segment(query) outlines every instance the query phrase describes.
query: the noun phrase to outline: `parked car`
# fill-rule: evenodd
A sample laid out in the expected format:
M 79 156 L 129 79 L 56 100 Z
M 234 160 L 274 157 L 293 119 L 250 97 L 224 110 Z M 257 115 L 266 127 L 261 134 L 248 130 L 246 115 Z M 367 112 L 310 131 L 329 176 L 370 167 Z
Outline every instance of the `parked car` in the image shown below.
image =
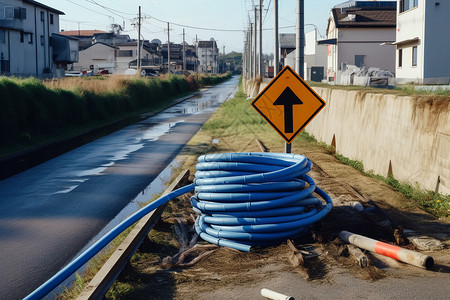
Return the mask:
M 126 75 L 135 75 L 137 74 L 137 70 L 135 69 L 130 68 L 126 70 L 126 72 L 125 70 L 123 74 Z
M 110 70 L 104 69 L 103 70 L 99 70 L 97 73 L 97 75 L 107 75 L 112 74 L 108 71 Z
M 65 77 L 79 77 L 92 76 L 92 72 L 91 70 L 87 71 L 86 70 L 84 71 L 65 71 Z
M 145 76 L 154 77 L 159 76 L 159 72 L 155 70 L 149 69 L 142 69 L 141 72 L 141 76 Z

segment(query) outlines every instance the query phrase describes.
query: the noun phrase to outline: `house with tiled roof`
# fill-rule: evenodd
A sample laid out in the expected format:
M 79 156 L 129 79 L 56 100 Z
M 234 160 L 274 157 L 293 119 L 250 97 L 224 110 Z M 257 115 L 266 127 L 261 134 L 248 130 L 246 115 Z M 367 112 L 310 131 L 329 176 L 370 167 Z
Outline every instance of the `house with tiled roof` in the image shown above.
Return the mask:
M 329 81 L 340 83 L 340 74 L 346 70 L 348 65 L 353 65 L 357 67 L 371 67 L 389 71 L 395 74 L 395 46 L 391 44 L 396 40 L 396 12 L 397 1 L 348 1 L 335 6 L 331 10 L 327 30 L 327 39 L 319 42 L 321 44 L 328 44 L 327 69 L 326 73 Z
M 94 35 L 103 34 L 107 33 L 106 31 L 98 30 L 63 30 L 58 34 L 66 36 L 70 36 L 78 39 L 79 43 L 79 48 L 80 50 L 84 49 L 88 47 L 94 43 L 93 40 Z

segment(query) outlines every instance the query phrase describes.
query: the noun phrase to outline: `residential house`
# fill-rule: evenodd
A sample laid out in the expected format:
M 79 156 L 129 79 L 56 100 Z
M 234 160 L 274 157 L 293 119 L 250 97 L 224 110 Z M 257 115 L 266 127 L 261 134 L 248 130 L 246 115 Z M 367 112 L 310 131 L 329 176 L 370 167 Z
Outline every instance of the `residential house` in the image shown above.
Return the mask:
M 175 73 L 179 68 L 181 71 L 182 67 L 182 45 L 180 44 L 170 43 L 170 49 L 168 48 L 168 44 L 166 43 L 167 44 L 162 44 L 161 49 L 161 53 L 163 60 L 163 66 L 164 72 L 167 72 L 169 59 L 168 60 L 169 49 L 170 51 L 170 72 Z
M 80 51 L 79 52 L 79 58 L 78 62 L 74 63 L 71 69 L 78 71 L 82 71 L 92 69 L 94 73 L 99 72 L 97 71 L 105 69 L 114 74 L 117 70 L 116 63 L 116 54 L 119 49 L 118 47 L 100 42 L 97 43 L 89 45 Z
M 317 32 L 315 28 L 313 31 L 308 32 L 305 34 L 304 57 L 304 76 L 306 80 L 321 81 L 326 77 L 325 71 L 327 64 L 327 46 L 318 43 L 317 38 Z M 284 61 L 283 66 L 288 65 L 295 70 L 296 48 L 296 34 L 283 34 L 283 39 L 280 34 L 280 39 L 283 43 L 280 42 L 280 52 Z
M 288 55 L 296 50 L 296 37 L 295 33 L 286 33 L 282 34 L 279 34 L 279 48 L 280 46 L 279 56 L 281 60 L 282 61 L 287 58 Z M 283 66 L 287 64 L 283 62 Z
M 141 41 L 142 45 L 141 62 L 141 69 L 148 69 L 157 70 L 158 72 L 162 71 L 161 67 L 162 61 L 162 57 L 160 49 L 159 44 L 154 42 L 148 42 L 148 40 L 143 40 L 145 41 Z M 129 62 L 129 68 L 137 68 L 137 58 Z
M 79 43 L 79 49 L 81 50 L 86 48 L 94 43 L 93 40 L 95 34 L 100 34 L 107 33 L 107 32 L 99 30 L 71 30 L 73 31 L 62 30 L 59 34 L 61 35 L 73 37 L 78 39 Z
M 199 41 L 197 46 L 198 58 L 199 63 L 198 66 L 198 72 L 209 73 L 216 73 L 219 71 L 218 66 L 218 58 L 219 54 L 217 45 L 216 40 L 212 39 L 209 41 Z
M 358 67 L 375 67 L 395 73 L 395 46 L 391 45 L 395 41 L 396 17 L 396 1 L 347 1 L 334 7 L 331 11 L 327 29 L 327 39 L 319 42 L 321 44 L 328 44 L 327 75 L 329 81 L 340 82 L 340 74 L 345 71 L 348 65 L 354 65 Z
M 186 44 L 185 47 L 185 54 L 186 66 L 186 70 L 196 72 L 198 60 L 196 49 L 195 45 L 190 45 Z
M 131 40 L 130 36 L 129 35 L 125 35 L 117 34 L 113 32 L 105 32 L 103 33 L 94 33 L 93 37 L 92 38 L 92 43 L 101 42 L 107 44 L 113 45 L 126 43 Z
M 450 13 L 450 1 L 446 0 L 399 0 L 397 10 L 397 27 L 395 44 L 397 53 L 396 58 L 396 83 L 409 82 L 423 83 L 427 84 L 450 83 L 450 57 L 448 53 L 448 49 L 450 45 L 450 23 L 449 19 Z
M 138 48 L 137 50 L 138 40 L 128 41 L 129 42 L 120 43 L 113 45 L 119 48 L 116 52 L 116 72 L 121 74 L 125 72 L 130 67 L 136 66 L 136 61 L 138 54 Z M 157 44 L 148 43 L 148 41 L 141 41 L 142 46 L 141 51 L 141 58 L 143 63 L 146 63 L 141 66 L 148 66 L 159 63 L 160 59 L 159 51 L 157 51 Z
M 326 78 L 327 60 L 327 45 L 323 45 L 318 43 L 317 34 L 317 30 L 315 29 L 305 34 L 305 46 L 304 50 L 305 72 L 306 80 L 318 81 L 319 82 Z
M 46 77 L 63 76 L 65 67 L 68 63 L 72 63 L 78 59 L 78 40 L 69 38 L 58 34 L 59 30 L 59 16 L 65 13 L 56 9 L 32 0 L 1 0 L 0 5 L 0 68 L 1 74 L 8 75 Z

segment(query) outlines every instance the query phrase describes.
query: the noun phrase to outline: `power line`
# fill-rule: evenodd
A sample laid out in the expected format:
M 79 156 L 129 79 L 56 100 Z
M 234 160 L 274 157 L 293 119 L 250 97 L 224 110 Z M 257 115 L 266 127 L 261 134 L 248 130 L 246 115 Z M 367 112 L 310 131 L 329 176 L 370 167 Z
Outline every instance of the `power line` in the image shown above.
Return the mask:
M 128 13 L 124 12 L 114 9 L 105 6 L 100 4 L 93 0 L 83 0 L 85 1 L 92 4 L 96 5 L 110 12 L 115 15 L 120 17 L 125 18 L 123 15 L 119 15 L 118 13 L 122 14 L 131 15 L 135 16 L 137 14 L 133 13 Z
M 176 23 L 168 21 L 162 20 L 147 14 L 149 17 L 163 23 L 167 23 L 168 22 L 173 25 L 182 27 L 196 29 L 200 30 L 213 31 L 234 32 L 241 32 L 245 30 L 241 29 L 227 29 L 213 28 L 209 28 L 194 26 Z
M 102 13 L 99 12 L 91 9 L 89 8 L 79 4 L 75 2 L 70 0 L 65 0 L 73 4 L 81 7 L 88 10 L 101 15 L 109 17 L 113 18 L 112 17 L 112 16 Z
M 269 0 L 268 10 L 267 8 L 266 13 L 264 17 L 263 24 L 264 24 L 266 18 L 271 6 L 270 7 L 271 3 L 272 0 Z

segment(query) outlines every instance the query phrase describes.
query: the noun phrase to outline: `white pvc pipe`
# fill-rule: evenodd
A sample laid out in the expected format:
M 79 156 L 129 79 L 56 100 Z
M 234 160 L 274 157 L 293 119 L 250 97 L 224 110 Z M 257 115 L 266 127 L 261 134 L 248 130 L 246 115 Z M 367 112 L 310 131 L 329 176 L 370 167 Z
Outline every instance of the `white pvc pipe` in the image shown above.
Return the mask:
M 419 267 L 429 269 L 433 266 L 434 262 L 432 257 L 424 254 L 409 250 L 393 245 L 385 243 L 359 235 L 346 231 L 341 231 L 339 236 L 344 242 L 352 244 L 360 248 L 374 252 L 382 255 L 387 256 L 406 263 Z
M 294 297 L 284 295 L 268 289 L 263 288 L 261 291 L 261 295 L 264 297 L 275 300 L 295 300 Z

